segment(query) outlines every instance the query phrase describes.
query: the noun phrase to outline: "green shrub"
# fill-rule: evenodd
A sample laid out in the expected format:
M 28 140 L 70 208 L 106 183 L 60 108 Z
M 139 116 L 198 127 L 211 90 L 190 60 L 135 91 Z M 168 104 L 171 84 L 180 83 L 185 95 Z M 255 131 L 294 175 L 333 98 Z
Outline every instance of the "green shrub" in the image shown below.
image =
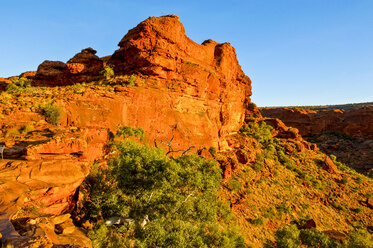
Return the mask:
M 317 228 L 312 228 L 310 229 L 305 229 L 300 231 L 300 237 L 301 243 L 307 247 L 332 248 L 336 248 L 341 247 L 341 245 L 335 241 L 331 239 L 322 232 L 316 229 Z
M 296 170 L 296 167 L 295 162 L 286 155 L 285 154 L 282 150 L 280 150 L 277 152 L 278 156 L 278 160 L 288 169 L 294 171 Z
M 108 80 L 109 80 L 113 78 L 114 78 L 115 74 L 113 69 L 112 66 L 108 65 L 106 65 L 103 70 L 102 73 L 104 77 Z
M 249 123 L 241 128 L 239 131 L 241 133 L 252 137 L 258 140 L 258 142 L 265 145 L 270 143 L 273 141 L 273 137 L 270 131 L 274 128 L 273 127 L 267 124 L 264 121 L 259 123 Z
M 373 248 L 373 235 L 366 231 L 362 229 L 354 231 L 352 231 L 350 232 L 348 236 L 349 236 L 346 246 L 346 248 Z
M 235 229 L 231 219 L 231 211 L 227 205 L 220 200 L 217 193 L 220 187 L 221 177 L 221 170 L 215 162 L 207 160 L 195 155 L 185 155 L 174 159 L 166 157 L 164 152 L 160 149 L 141 144 L 131 140 L 125 139 L 124 141 L 118 142 L 113 146 L 118 155 L 111 159 L 107 170 L 99 170 L 89 177 L 90 186 L 89 199 L 85 205 L 85 211 L 90 220 L 98 222 L 89 234 L 93 241 L 95 247 L 128 247 L 129 242 L 136 247 L 243 247 L 244 243 L 242 236 L 239 231 Z M 100 219 L 107 219 L 114 216 L 130 217 L 135 224 L 105 227 Z M 122 135 L 128 137 L 129 133 L 136 135 L 134 129 L 122 128 L 118 132 Z M 146 219 L 150 220 L 144 227 L 140 224 Z M 217 220 L 224 220 L 222 223 Z
M 127 83 L 127 84 L 131 86 L 135 86 L 135 85 L 137 78 L 135 75 L 131 75 L 128 80 Z
M 297 248 L 300 246 L 300 242 L 299 238 L 300 232 L 296 226 L 297 225 L 289 225 L 280 229 L 275 232 L 276 243 L 276 247 L 279 248 Z
M 257 218 L 253 219 L 250 219 L 249 222 L 254 225 L 259 226 L 263 225 L 264 222 L 262 218 Z
M 23 77 L 19 78 L 20 77 L 15 77 L 13 78 L 12 79 L 12 83 L 7 85 L 6 87 L 6 91 L 9 93 L 30 93 L 38 91 L 33 87 L 31 87 L 31 81 L 28 79 Z
M 143 129 L 139 128 L 133 128 L 129 126 L 119 126 L 116 134 L 118 137 L 122 136 L 123 138 L 127 138 L 133 136 L 142 140 L 145 138 L 145 133 Z
M 274 218 L 276 213 L 275 214 L 275 209 L 272 205 L 271 207 L 268 207 L 265 211 L 263 217 L 268 218 Z
M 291 210 L 290 206 L 286 206 L 288 205 L 284 203 L 282 203 L 278 205 L 277 204 L 276 208 L 279 215 L 282 216 L 282 214 L 286 213 L 290 213 L 291 211 Z
M 58 125 L 58 124 L 60 117 L 62 111 L 61 108 L 56 105 L 52 103 L 48 103 L 40 106 L 41 113 L 46 117 L 47 121 L 54 125 Z
M 85 90 L 84 85 L 85 87 L 85 83 L 81 84 L 79 83 L 77 83 L 73 85 L 72 84 L 71 89 L 75 90 L 74 91 L 74 93 L 80 94 L 84 92 Z
M 240 183 L 238 179 L 233 176 L 229 179 L 228 188 L 229 186 L 230 190 L 234 191 L 238 191 L 242 188 L 242 184 Z
M 24 126 L 21 128 L 21 133 L 23 134 L 27 134 L 31 132 L 35 131 L 35 127 L 31 124 L 28 124 Z
M 5 137 L 12 137 L 16 135 L 20 134 L 19 129 L 15 127 L 16 128 L 12 128 L 8 130 L 7 131 L 5 135 Z
M 330 203 L 332 207 L 333 206 L 335 209 L 342 211 L 346 211 L 346 208 L 338 203 L 334 200 L 333 199 Z
M 212 146 L 211 146 L 208 151 L 210 151 L 208 152 L 212 155 L 215 155 L 217 152 L 216 148 Z

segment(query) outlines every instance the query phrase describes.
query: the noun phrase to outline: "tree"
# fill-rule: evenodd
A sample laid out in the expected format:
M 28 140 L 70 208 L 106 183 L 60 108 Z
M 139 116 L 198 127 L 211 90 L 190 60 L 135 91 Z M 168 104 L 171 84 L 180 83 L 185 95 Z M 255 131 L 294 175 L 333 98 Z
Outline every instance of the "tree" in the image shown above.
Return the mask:
M 121 225 L 113 225 L 109 227 L 102 222 L 96 225 L 90 236 L 93 240 L 95 247 L 118 247 L 122 246 L 137 247 L 243 247 L 244 241 L 239 231 L 232 225 L 231 211 L 226 204 L 219 199 L 217 192 L 220 188 L 221 176 L 221 170 L 216 162 L 204 159 L 196 155 L 184 155 L 177 158 L 168 158 L 160 148 L 153 148 L 132 140 L 126 140 L 113 144 L 118 155 L 109 162 L 109 167 L 106 171 L 101 170 L 96 173 L 95 178 L 91 182 L 90 197 L 87 212 L 91 219 L 102 219 L 107 220 L 114 216 L 129 220 Z

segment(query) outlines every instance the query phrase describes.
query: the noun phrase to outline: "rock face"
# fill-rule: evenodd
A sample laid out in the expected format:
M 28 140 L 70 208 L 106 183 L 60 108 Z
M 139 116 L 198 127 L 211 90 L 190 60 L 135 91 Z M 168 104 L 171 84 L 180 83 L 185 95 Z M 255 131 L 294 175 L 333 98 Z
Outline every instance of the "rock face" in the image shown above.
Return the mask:
M 246 85 L 245 92 L 247 96 L 251 96 L 251 89 L 250 80 L 243 72 L 239 66 L 234 48 L 228 43 L 221 44 L 211 40 L 207 40 L 200 45 L 194 42 L 186 36 L 184 28 L 178 17 L 173 15 L 159 17 L 153 17 L 149 18 L 127 33 L 119 43 L 120 49 L 114 53 L 108 63 L 114 65 L 115 71 L 129 73 L 140 73 L 144 75 L 155 76 L 162 79 L 182 81 L 185 83 L 193 85 L 199 89 L 195 94 L 208 94 L 212 90 L 216 89 L 223 86 L 223 89 L 240 84 Z
M 34 219 L 40 216 L 60 215 L 70 207 L 73 203 L 76 190 L 82 182 L 89 172 L 89 164 L 85 162 L 79 162 L 75 160 L 19 161 L 0 160 L 0 173 L 1 187 L 0 194 L 1 198 L 0 207 L 0 232 L 3 235 L 2 240 L 4 244 L 10 244 L 16 247 L 52 247 L 53 244 L 62 244 L 66 245 L 73 244 L 81 244 L 83 240 L 90 245 L 90 242 L 82 233 L 74 229 L 75 235 L 80 235 L 80 238 L 73 239 L 67 236 L 59 238 L 54 232 L 38 241 L 39 245 L 31 246 L 29 242 L 23 242 L 30 239 L 39 239 L 44 236 L 39 232 L 32 234 L 28 237 L 19 235 L 14 229 L 9 220 L 11 219 L 16 221 Z M 45 233 L 50 230 L 54 231 L 54 225 L 48 230 L 42 223 L 34 226 L 35 229 L 41 228 Z M 47 219 L 44 223 L 50 223 Z M 51 246 L 43 246 L 49 243 Z M 75 228 L 71 223 L 70 227 Z M 82 247 L 91 247 L 85 245 Z
M 86 96 L 65 101 L 61 99 L 60 104 L 64 109 L 66 120 L 60 123 L 64 125 L 83 127 L 97 126 L 108 127 L 114 132 L 118 125 L 128 125 L 142 128 L 150 134 L 152 139 L 160 141 L 171 138 L 171 128 L 177 124 L 174 144 L 175 148 L 187 147 L 191 145 L 208 147 L 213 146 L 223 149 L 228 148 L 224 138 L 230 133 L 239 129 L 243 122 L 250 102 L 251 90 L 251 81 L 243 72 L 237 60 L 234 48 L 228 43 L 221 44 L 210 40 L 197 44 L 187 37 L 183 26 L 177 16 L 171 15 L 160 17 L 151 17 L 141 23 L 136 27 L 128 32 L 119 43 L 120 48 L 106 61 L 114 68 L 116 75 L 133 75 L 136 80 L 137 87 L 118 87 L 117 94 L 108 96 Z M 35 79 L 36 85 L 66 85 L 94 78 L 102 69 L 103 63 L 101 59 L 96 56 L 93 49 L 89 48 L 83 50 L 65 64 L 61 62 L 45 62 L 39 66 Z M 256 106 L 250 113 L 257 113 Z
M 171 138 L 171 128 L 177 124 L 174 143 L 175 148 L 183 148 L 193 145 L 197 147 L 206 146 L 213 146 L 223 149 L 227 148 L 224 137 L 230 133 L 239 129 L 244 120 L 247 106 L 250 102 L 251 88 L 251 81 L 242 71 L 238 63 L 234 48 L 227 43 L 222 44 L 209 40 L 200 45 L 189 39 L 185 34 L 184 28 L 177 16 L 151 17 L 129 31 L 119 44 L 120 49 L 115 52 L 108 61 L 116 71 L 116 75 L 135 75 L 137 87 L 117 87 L 116 94 L 97 95 L 93 92 L 88 92 L 83 96 L 75 96 L 67 101 L 63 99 L 59 100 L 59 104 L 64 110 L 62 125 L 85 127 L 108 127 L 114 132 L 118 125 L 126 125 L 143 128 L 152 139 L 159 141 Z M 96 57 L 92 49 L 85 49 L 66 64 L 67 69 L 61 65 L 60 75 L 64 75 L 66 70 L 72 75 L 93 75 L 99 71 L 102 66 L 101 60 Z M 70 76 L 68 80 L 74 78 Z

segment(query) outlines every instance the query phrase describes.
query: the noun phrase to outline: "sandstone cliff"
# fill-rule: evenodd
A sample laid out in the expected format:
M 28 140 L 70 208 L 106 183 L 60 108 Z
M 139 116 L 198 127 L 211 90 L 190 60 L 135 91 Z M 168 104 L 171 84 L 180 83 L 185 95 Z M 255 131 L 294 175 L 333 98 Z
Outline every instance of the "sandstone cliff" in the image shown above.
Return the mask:
M 171 128 L 177 124 L 174 144 L 176 148 L 184 148 L 193 144 L 197 147 L 207 147 L 214 146 L 220 149 L 226 149 L 225 136 L 239 129 L 243 122 L 247 106 L 250 102 L 251 88 L 251 81 L 243 72 L 237 60 L 234 48 L 228 43 L 221 44 L 210 40 L 205 41 L 202 45 L 195 43 L 185 35 L 185 31 L 177 16 L 153 17 L 149 18 L 127 33 L 119 43 L 120 49 L 113 54 L 107 63 L 113 66 L 117 75 L 134 75 L 137 86 L 117 90 L 116 94 L 110 93 L 105 95 L 97 94 L 93 91 L 81 96 L 73 96 L 67 101 L 65 97 L 58 100 L 64 112 L 62 125 L 85 127 L 106 127 L 114 131 L 119 124 L 144 128 L 152 140 L 160 141 L 171 138 Z M 91 49 L 85 49 L 66 63 L 47 61 L 40 65 L 34 79 L 35 85 L 68 85 L 86 80 L 87 82 L 99 74 L 103 62 L 94 55 L 95 51 Z

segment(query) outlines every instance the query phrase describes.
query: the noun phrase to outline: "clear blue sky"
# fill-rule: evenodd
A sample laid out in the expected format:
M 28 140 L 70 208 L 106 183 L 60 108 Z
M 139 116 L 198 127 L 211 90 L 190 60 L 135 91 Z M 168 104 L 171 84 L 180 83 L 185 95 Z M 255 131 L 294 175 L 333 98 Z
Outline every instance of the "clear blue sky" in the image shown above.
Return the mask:
M 0 2 L 0 77 L 6 77 L 30 70 L 36 70 L 37 66 L 46 59 L 66 61 L 82 49 L 90 46 L 98 51 L 99 56 L 111 55 L 117 48 L 117 44 L 127 31 L 149 16 L 157 16 L 169 14 L 179 15 L 189 37 L 199 43 L 210 38 L 219 42 L 230 42 L 236 49 L 239 61 L 244 71 L 253 81 L 253 101 L 259 106 L 338 104 L 344 103 L 373 101 L 373 0 L 251 0 L 209 1 L 115 0 L 66 0 L 62 1 L 40 0 L 13 0 Z

